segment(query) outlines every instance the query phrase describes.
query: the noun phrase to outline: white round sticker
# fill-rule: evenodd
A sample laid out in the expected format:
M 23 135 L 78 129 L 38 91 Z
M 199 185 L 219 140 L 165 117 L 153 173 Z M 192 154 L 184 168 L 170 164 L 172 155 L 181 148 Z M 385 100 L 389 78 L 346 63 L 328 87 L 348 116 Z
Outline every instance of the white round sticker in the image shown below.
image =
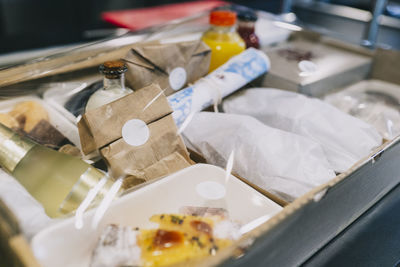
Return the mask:
M 127 121 L 122 128 L 122 137 L 125 142 L 132 146 L 139 146 L 145 144 L 149 138 L 150 133 L 148 127 L 144 121 L 137 119 L 133 119 L 128 121 Z
M 303 60 L 298 63 L 298 65 L 299 69 L 303 72 L 309 73 L 313 73 L 317 71 L 317 65 L 311 61 L 305 60 Z
M 187 74 L 184 68 L 181 67 L 177 67 L 170 72 L 169 77 L 169 81 L 170 87 L 174 90 L 178 90 L 182 88 L 185 84 L 187 79 Z
M 196 188 L 196 192 L 202 197 L 206 199 L 216 200 L 224 197 L 226 193 L 226 190 L 224 186 L 216 182 L 211 181 L 208 181 L 197 184 Z

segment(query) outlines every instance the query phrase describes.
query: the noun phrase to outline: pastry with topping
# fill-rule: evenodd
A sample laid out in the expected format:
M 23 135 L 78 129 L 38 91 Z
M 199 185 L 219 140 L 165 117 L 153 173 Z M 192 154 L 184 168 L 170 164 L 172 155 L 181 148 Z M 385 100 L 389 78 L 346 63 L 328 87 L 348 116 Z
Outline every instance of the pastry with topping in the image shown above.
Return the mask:
M 219 250 L 228 246 L 236 239 L 239 238 L 239 225 L 220 216 L 211 216 L 207 217 L 179 214 L 159 214 L 151 217 L 150 221 L 159 225 L 157 229 L 143 229 L 126 227 L 113 225 L 109 225 L 103 233 L 93 254 L 91 265 L 92 267 L 113 266 L 119 266 L 123 265 L 152 267 L 153 266 L 165 266 L 200 258 L 216 254 Z

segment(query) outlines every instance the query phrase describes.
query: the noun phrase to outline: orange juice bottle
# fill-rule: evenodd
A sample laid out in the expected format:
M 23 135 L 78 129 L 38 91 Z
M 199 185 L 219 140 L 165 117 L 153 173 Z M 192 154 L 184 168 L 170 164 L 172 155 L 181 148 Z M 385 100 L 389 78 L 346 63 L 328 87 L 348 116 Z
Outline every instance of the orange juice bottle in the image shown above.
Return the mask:
M 245 50 L 246 46 L 244 41 L 236 31 L 235 27 L 236 19 L 236 13 L 231 11 L 225 10 L 218 10 L 210 12 L 210 29 L 203 34 L 202 40 L 210 47 L 211 51 L 211 60 L 210 65 L 209 72 L 211 72 L 223 64 L 227 61 L 233 56 L 238 54 Z

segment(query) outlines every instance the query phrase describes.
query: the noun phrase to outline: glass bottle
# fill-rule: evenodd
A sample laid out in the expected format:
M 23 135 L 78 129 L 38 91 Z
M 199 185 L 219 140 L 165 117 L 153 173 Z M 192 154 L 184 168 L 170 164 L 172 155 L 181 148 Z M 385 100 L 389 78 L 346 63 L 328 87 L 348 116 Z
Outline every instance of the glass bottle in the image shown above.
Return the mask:
M 210 29 L 203 34 L 202 39 L 211 49 L 211 58 L 209 72 L 211 72 L 223 64 L 227 61 L 233 56 L 239 54 L 245 50 L 245 43 L 236 31 L 235 27 L 236 19 L 236 13 L 231 11 L 225 10 L 218 10 L 210 12 Z
M 245 11 L 240 11 L 238 14 L 238 30 L 237 30 L 239 34 L 245 42 L 246 44 L 246 48 L 252 47 L 258 49 L 260 45 L 259 44 L 259 39 L 255 32 L 255 24 L 258 18 L 255 12 L 251 10 L 247 10 Z
M 56 151 L 35 143 L 28 139 L 20 136 L 0 123 L 0 164 L 3 169 L 14 177 L 36 200 L 42 204 L 47 215 L 54 218 L 70 212 L 78 208 L 90 189 L 100 181 L 106 174 L 88 164 L 81 159 Z M 112 179 L 108 179 L 98 195 L 96 201 L 101 200 L 113 183 Z
M 104 75 L 103 88 L 99 89 L 92 95 L 90 97 L 86 105 L 85 111 L 91 110 L 101 106 L 107 104 L 124 96 L 132 92 L 132 89 L 125 87 L 125 79 L 124 74 L 127 70 L 127 66 L 124 62 L 120 60 L 114 61 L 108 61 L 103 64 L 99 67 L 99 71 Z

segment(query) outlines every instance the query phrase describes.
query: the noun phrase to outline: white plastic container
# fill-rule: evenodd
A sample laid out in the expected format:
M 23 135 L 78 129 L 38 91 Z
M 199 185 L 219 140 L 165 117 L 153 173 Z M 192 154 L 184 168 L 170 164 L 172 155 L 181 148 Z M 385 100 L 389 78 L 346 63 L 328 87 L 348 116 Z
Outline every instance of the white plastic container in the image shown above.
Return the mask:
M 168 213 L 178 213 L 181 206 L 191 206 L 224 208 L 228 211 L 230 218 L 242 224 L 246 224 L 262 217 L 272 216 L 282 210 L 280 206 L 264 196 L 235 177 L 231 175 L 225 185 L 226 171 L 216 166 L 201 164 L 196 164 L 126 195 L 115 201 L 106 213 L 96 230 L 92 229 L 91 223 L 95 210 L 91 210 L 85 214 L 83 219 L 84 225 L 82 229 L 76 230 L 73 218 L 55 224 L 40 232 L 34 237 L 31 244 L 35 255 L 43 267 L 64 266 L 89 266 L 91 255 L 99 237 L 105 226 L 112 223 L 126 226 L 139 227 L 149 227 L 153 226 L 148 220 L 153 214 Z

